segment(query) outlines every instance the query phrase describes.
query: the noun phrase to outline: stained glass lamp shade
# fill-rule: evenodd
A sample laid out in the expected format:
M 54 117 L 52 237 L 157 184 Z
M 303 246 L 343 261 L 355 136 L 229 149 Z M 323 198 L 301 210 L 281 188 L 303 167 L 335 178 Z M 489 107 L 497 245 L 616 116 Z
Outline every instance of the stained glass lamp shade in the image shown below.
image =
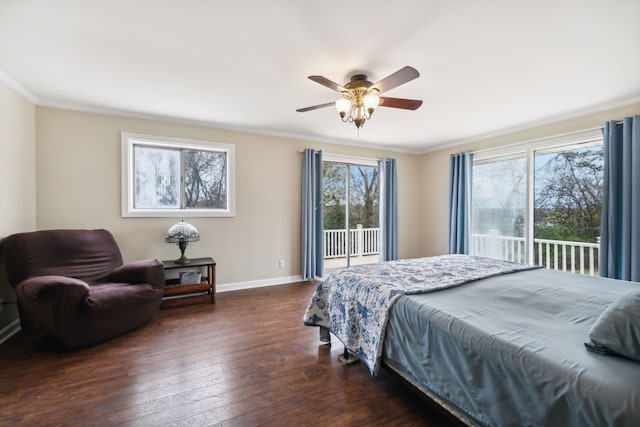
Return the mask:
M 188 242 L 200 241 L 199 233 L 196 227 L 182 220 L 180 222 L 175 224 L 167 231 L 165 239 L 166 243 L 177 243 L 181 252 L 181 257 L 174 262 L 178 263 L 188 263 L 189 259 L 185 257 L 185 252 Z

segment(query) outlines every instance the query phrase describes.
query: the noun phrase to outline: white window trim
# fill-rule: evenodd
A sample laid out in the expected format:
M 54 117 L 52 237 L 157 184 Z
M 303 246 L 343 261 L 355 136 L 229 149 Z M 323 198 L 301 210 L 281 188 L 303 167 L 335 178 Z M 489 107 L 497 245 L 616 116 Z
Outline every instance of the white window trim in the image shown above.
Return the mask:
M 603 139 L 601 127 L 587 130 L 550 137 L 522 142 L 498 147 L 474 151 L 473 156 L 474 163 L 508 157 L 526 156 L 529 151 L 537 151 L 551 149 L 570 149 L 574 146 L 586 147 L 590 145 L 600 145 Z
M 378 166 L 379 160 L 377 159 L 361 157 L 340 155 L 323 153 L 323 162 L 341 163 L 345 164 L 367 166 Z
M 146 135 L 126 132 L 121 132 L 121 139 L 121 199 L 122 217 L 235 217 L 235 145 L 216 142 Z M 182 208 L 174 209 L 142 209 L 134 207 L 134 179 L 132 179 L 134 158 L 133 151 L 135 145 L 140 145 L 209 151 L 225 151 L 227 155 L 227 209 L 200 209 L 192 208 L 186 209 Z

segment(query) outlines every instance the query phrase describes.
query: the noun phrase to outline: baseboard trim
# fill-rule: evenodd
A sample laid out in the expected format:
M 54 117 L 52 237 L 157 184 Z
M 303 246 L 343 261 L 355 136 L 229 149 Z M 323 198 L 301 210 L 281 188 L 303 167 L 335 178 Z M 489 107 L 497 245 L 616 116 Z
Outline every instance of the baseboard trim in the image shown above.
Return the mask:
M 0 344 L 1 344 L 15 334 L 21 329 L 20 324 L 20 319 L 16 319 L 4 327 L 0 330 Z
M 265 279 L 250 281 L 232 283 L 222 284 L 216 285 L 216 292 L 224 292 L 263 287 L 271 286 L 290 283 L 304 281 L 301 275 L 296 276 L 290 276 Z

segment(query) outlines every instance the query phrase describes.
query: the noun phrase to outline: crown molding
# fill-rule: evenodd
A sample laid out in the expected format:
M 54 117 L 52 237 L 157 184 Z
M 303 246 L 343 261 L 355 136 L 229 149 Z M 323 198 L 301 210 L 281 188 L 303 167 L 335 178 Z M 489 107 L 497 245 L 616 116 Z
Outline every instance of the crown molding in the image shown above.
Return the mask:
M 362 148 L 408 154 L 420 154 L 420 150 L 369 142 L 358 142 L 349 140 L 331 139 L 287 132 L 283 132 L 244 126 L 233 126 L 221 123 L 210 122 L 199 120 L 188 119 L 145 113 L 88 105 L 57 101 L 48 99 L 42 99 L 38 101 L 38 106 L 62 109 L 87 113 L 100 114 L 130 118 L 159 121 L 178 124 L 203 127 L 221 130 L 247 133 L 259 135 L 291 139 L 306 142 L 314 142 L 326 144 Z
M 582 109 L 572 111 L 565 114 L 551 116 L 538 120 L 529 122 L 519 125 L 490 132 L 459 140 L 440 143 L 430 146 L 418 154 L 426 154 L 432 152 L 487 140 L 527 130 L 554 124 L 594 114 L 602 113 L 607 111 L 625 107 L 640 103 L 640 93 L 632 96 L 597 105 Z
M 37 97 L 18 82 L 1 69 L 0 70 L 0 81 L 4 83 L 18 93 L 34 104 L 38 104 L 39 101 Z
M 40 106 L 65 109 L 74 111 L 158 121 L 238 132 L 291 139 L 299 141 L 377 150 L 414 155 L 421 155 L 445 149 L 454 149 L 459 146 L 470 144 L 519 132 L 607 111 L 632 105 L 640 102 L 640 94 L 634 95 L 609 102 L 566 113 L 528 122 L 520 125 L 502 129 L 458 140 L 443 141 L 424 147 L 409 148 L 369 142 L 360 142 L 349 140 L 332 139 L 308 135 L 242 126 L 232 126 L 227 124 L 180 118 L 79 104 L 43 99 L 39 100 L 32 94 L 0 70 L 0 81 L 5 81 L 3 76 L 13 83 L 6 82 L 34 103 Z

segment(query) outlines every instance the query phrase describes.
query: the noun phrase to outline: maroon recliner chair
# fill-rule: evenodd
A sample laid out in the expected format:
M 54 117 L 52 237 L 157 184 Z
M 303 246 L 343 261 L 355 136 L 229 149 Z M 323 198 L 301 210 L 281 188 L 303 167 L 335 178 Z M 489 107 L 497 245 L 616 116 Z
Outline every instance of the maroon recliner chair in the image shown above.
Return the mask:
M 159 260 L 143 260 L 124 265 L 120 251 L 110 231 L 100 230 L 46 230 L 14 234 L 3 239 L 1 243 L 8 279 L 16 291 L 21 327 L 27 332 L 42 337 L 50 337 L 71 348 L 86 347 L 122 334 L 149 321 L 159 310 L 164 288 L 164 268 Z

